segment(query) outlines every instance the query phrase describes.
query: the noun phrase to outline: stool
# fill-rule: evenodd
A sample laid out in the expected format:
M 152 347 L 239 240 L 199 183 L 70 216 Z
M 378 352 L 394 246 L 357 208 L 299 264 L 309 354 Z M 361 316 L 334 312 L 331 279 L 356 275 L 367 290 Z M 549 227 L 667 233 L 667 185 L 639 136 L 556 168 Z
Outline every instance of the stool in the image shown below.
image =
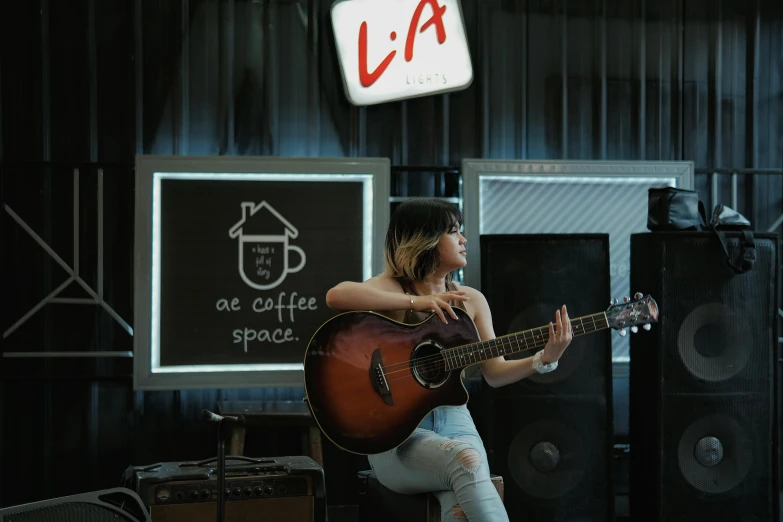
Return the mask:
M 360 482 L 359 493 L 359 522 L 441 522 L 441 510 L 439 501 L 433 493 L 409 495 L 397 493 L 387 488 L 380 483 L 372 470 L 358 472 Z M 491 474 L 491 479 L 502 500 L 504 499 L 504 485 L 502 476 Z

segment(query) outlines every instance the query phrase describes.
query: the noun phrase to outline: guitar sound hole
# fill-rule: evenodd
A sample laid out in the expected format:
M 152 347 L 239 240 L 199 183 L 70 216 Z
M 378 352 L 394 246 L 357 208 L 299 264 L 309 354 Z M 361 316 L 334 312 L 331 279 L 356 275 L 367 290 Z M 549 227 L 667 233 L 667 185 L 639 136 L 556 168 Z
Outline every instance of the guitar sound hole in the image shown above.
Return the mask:
M 435 343 L 427 341 L 417 346 L 412 353 L 412 362 L 411 366 L 413 374 L 417 381 L 424 386 L 429 388 L 441 386 L 447 379 L 449 374 L 445 368 L 445 360 L 441 353 L 441 347 Z

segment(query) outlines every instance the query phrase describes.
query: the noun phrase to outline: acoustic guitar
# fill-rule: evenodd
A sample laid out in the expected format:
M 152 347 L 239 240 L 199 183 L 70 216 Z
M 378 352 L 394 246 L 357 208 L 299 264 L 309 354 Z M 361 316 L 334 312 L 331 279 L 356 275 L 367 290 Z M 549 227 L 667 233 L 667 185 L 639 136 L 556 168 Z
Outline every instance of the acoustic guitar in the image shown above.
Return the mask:
M 454 307 L 458 319 L 444 324 L 434 313 L 419 324 L 404 324 L 374 312 L 348 312 L 337 315 L 326 322 L 316 331 L 307 347 L 304 360 L 304 379 L 307 401 L 313 416 L 321 430 L 335 445 L 349 452 L 366 455 L 387 451 L 403 443 L 428 413 L 439 406 L 467 404 L 468 394 L 462 382 L 462 370 L 492 358 L 541 349 L 548 341 L 548 325 L 481 341 L 475 324 L 464 310 Z M 574 338 L 612 327 L 624 336 L 628 328 L 635 333 L 640 325 L 648 331 L 658 317 L 658 307 L 652 297 L 636 293 L 634 301 L 627 297 L 621 304 L 614 300 L 606 311 L 570 320 Z

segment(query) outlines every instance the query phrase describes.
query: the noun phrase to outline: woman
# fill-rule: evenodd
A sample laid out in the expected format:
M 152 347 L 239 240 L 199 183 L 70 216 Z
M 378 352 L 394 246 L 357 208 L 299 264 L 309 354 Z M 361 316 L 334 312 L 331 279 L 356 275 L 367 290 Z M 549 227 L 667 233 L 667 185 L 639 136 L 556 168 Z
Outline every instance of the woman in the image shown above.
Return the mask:
M 385 272 L 362 283 L 343 282 L 331 289 L 326 296 L 327 306 L 336 311 L 373 310 L 399 322 L 418 323 L 434 313 L 446 324 L 450 317 L 456 319 L 455 306 L 464 309 L 474 321 L 482 340 L 495 339 L 490 310 L 482 292 L 466 286 L 457 286 L 453 281 L 452 272 L 466 266 L 466 238 L 461 234 L 462 216 L 453 205 L 437 200 L 411 200 L 400 205 L 391 218 L 385 241 Z M 434 492 L 440 502 L 443 521 L 469 520 L 473 522 L 496 522 L 509 521 L 500 497 L 491 482 L 486 452 L 467 407 L 440 406 L 429 414 L 406 442 L 387 452 L 369 456 L 369 461 L 379 481 L 390 489 L 400 493 Z M 482 373 L 489 386 L 498 387 L 512 383 L 538 372 L 543 373 L 553 370 L 573 336 L 567 311 L 564 305 L 555 315 L 555 322 L 549 324 L 549 339 L 543 350 L 526 359 L 510 360 L 500 357 L 481 362 Z

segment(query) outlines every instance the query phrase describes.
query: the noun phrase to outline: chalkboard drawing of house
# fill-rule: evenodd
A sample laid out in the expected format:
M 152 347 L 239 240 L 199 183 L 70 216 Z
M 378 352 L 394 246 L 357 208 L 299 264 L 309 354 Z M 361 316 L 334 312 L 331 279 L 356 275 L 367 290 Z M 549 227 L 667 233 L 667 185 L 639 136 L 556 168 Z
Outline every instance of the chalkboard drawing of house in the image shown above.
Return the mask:
M 230 238 L 238 240 L 238 268 L 240 277 L 249 287 L 260 290 L 268 290 L 276 287 L 283 282 L 288 274 L 299 272 L 306 264 L 306 253 L 298 246 L 289 244 L 289 239 L 296 239 L 299 234 L 298 230 L 266 201 L 260 203 L 246 202 L 241 203 L 242 217 L 229 231 Z M 293 250 L 299 257 L 299 263 L 292 267 L 290 263 L 289 254 Z

